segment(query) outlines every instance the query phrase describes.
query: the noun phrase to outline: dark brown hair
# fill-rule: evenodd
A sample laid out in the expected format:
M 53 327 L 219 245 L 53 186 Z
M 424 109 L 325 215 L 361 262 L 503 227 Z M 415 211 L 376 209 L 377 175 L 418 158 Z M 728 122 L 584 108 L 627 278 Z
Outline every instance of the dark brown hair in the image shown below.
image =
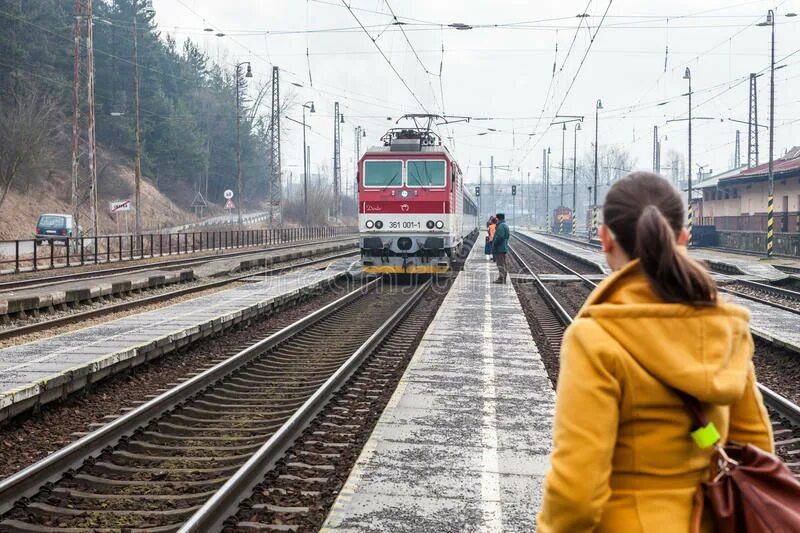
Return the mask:
M 603 209 L 603 222 L 612 232 L 616 241 L 631 259 L 638 258 L 653 290 L 665 301 L 685 303 L 696 305 L 710 305 L 716 303 L 717 291 L 713 280 L 702 266 L 678 249 L 677 238 L 684 224 L 685 214 L 682 198 L 670 182 L 661 176 L 648 172 L 633 172 L 615 183 L 608 192 Z

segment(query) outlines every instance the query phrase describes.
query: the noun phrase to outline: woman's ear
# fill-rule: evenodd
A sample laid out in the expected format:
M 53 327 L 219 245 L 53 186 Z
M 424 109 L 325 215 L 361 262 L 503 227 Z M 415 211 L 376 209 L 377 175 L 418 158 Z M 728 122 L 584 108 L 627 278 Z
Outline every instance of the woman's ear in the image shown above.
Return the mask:
M 614 241 L 605 225 L 601 224 L 598 229 L 598 235 L 601 241 L 602 251 L 607 254 L 611 253 L 613 249 L 614 245 Z
M 686 227 L 683 227 L 680 232 L 678 236 L 678 245 L 682 246 L 686 246 L 689 241 L 689 233 Z

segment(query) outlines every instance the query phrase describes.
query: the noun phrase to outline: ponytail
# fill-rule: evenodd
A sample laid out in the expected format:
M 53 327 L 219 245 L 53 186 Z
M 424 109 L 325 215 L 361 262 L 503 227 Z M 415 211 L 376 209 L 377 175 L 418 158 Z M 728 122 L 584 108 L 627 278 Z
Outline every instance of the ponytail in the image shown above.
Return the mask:
M 642 267 L 654 290 L 663 300 L 670 302 L 682 302 L 703 305 L 713 304 L 716 300 L 716 288 L 713 281 L 706 271 L 695 261 L 688 257 L 676 244 L 675 233 L 668 221 L 656 205 L 647 205 L 637 220 L 635 234 L 635 254 L 640 260 Z
M 603 209 L 604 224 L 611 230 L 620 246 L 631 259 L 638 258 L 654 292 L 665 301 L 698 305 L 715 305 L 718 298 L 715 283 L 702 266 L 688 256 L 676 242 L 684 224 L 685 216 L 683 201 L 674 186 L 665 178 L 649 172 L 634 172 L 617 181 L 608 192 Z

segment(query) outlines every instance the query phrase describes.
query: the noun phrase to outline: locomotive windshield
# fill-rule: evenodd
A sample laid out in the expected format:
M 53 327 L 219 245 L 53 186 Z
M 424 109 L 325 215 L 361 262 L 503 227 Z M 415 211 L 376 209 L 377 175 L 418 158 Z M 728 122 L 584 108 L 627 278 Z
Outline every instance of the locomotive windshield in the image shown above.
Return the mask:
M 413 187 L 444 187 L 446 184 L 445 171 L 445 162 L 441 160 L 409 160 L 407 163 L 407 185 Z
M 365 168 L 364 185 L 375 187 L 387 187 L 394 186 L 398 187 L 402 185 L 402 161 L 365 161 Z

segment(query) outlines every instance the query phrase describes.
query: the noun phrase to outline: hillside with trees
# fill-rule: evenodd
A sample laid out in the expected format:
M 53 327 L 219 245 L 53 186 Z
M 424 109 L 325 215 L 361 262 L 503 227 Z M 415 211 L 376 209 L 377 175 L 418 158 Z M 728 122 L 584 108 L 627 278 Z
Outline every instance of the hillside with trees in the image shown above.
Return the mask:
M 142 165 L 148 198 L 185 219 L 196 191 L 201 191 L 209 201 L 220 202 L 225 188 L 235 189 L 236 169 L 236 82 L 232 69 L 224 69 L 215 63 L 190 39 L 181 46 L 153 23 L 153 14 L 140 10 L 137 15 Z M 40 190 L 43 181 L 69 201 L 73 55 L 72 23 L 74 3 L 70 0 L 0 0 L 0 107 L 0 188 L 0 219 L 6 219 L 10 209 L 5 192 Z M 98 190 L 103 197 L 127 193 L 134 152 L 133 63 L 133 3 L 129 0 L 94 0 L 94 39 L 96 139 L 99 148 Z M 241 78 L 241 161 L 245 207 L 258 210 L 267 190 L 270 85 L 246 86 L 256 78 Z M 143 205 L 143 218 L 151 227 L 156 223 Z M 28 148 L 21 153 L 10 148 L 21 145 Z M 120 191 L 111 190 L 116 181 Z M 157 199 L 159 192 L 168 198 Z

